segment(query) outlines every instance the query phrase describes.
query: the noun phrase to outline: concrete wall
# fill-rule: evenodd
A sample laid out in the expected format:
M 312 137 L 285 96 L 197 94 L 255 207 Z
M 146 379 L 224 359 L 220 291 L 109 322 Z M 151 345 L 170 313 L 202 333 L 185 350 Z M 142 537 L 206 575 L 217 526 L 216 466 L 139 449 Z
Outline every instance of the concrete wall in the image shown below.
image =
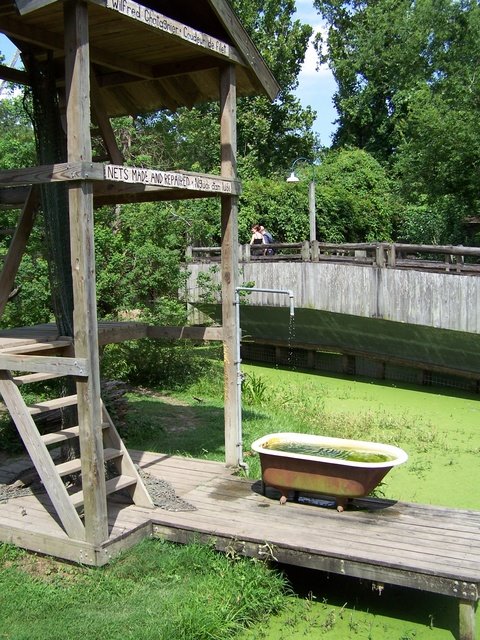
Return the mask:
M 458 275 L 450 273 L 435 273 L 413 270 L 337 264 L 320 262 L 266 262 L 239 264 L 239 285 L 254 281 L 256 287 L 290 289 L 294 292 L 296 308 L 312 309 L 389 320 L 398 322 L 480 334 L 480 277 L 472 275 Z M 210 264 L 189 264 L 188 269 L 191 273 L 187 286 L 187 299 L 191 302 L 199 301 L 200 291 L 196 285 L 198 272 L 209 272 Z M 289 304 L 285 296 L 258 293 L 249 295 L 249 305 L 284 306 Z M 212 272 L 213 282 L 220 283 L 220 274 Z

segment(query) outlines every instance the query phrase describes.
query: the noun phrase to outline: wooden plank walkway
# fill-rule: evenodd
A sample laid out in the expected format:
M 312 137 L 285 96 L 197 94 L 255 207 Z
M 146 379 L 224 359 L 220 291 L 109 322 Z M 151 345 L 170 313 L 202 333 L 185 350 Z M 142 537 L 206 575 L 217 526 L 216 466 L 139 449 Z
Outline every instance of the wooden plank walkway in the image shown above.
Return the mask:
M 219 550 L 291 564 L 364 579 L 445 594 L 457 599 L 459 604 L 461 640 L 474 640 L 475 605 L 480 589 L 480 512 L 374 499 L 355 500 L 352 508 L 340 513 L 332 508 L 289 502 L 282 506 L 273 494 L 260 495 L 260 483 L 236 477 L 220 463 L 155 453 L 131 451 L 132 458 L 146 472 L 169 483 L 177 495 L 196 509 L 185 511 L 151 510 L 109 500 L 109 539 L 102 549 L 93 549 L 83 542 L 69 539 L 58 522 L 45 494 L 16 498 L 0 504 L 0 539 L 41 552 L 90 564 L 106 562 L 121 550 L 150 535 L 182 543 L 194 540 L 215 545 Z M 5 471 L 0 477 L 5 482 L 9 474 Z

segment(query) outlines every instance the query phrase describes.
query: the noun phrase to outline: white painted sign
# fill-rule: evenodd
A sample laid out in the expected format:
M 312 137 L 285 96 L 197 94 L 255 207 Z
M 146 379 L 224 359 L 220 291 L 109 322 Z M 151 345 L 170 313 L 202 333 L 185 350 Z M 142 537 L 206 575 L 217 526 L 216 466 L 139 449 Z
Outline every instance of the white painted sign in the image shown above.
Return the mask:
M 143 6 L 131 0 L 106 0 L 106 4 L 107 8 L 115 10 L 123 14 L 160 30 L 187 41 L 193 44 L 221 54 L 227 57 L 231 57 L 231 49 L 229 45 L 224 42 L 166 16 L 151 9 Z
M 209 176 L 195 175 L 189 175 L 181 173 L 117 165 L 108 164 L 104 166 L 104 179 L 110 181 L 140 184 L 161 187 L 184 189 L 196 191 L 210 192 L 228 194 L 232 193 L 232 186 L 231 182 L 218 178 L 213 178 Z

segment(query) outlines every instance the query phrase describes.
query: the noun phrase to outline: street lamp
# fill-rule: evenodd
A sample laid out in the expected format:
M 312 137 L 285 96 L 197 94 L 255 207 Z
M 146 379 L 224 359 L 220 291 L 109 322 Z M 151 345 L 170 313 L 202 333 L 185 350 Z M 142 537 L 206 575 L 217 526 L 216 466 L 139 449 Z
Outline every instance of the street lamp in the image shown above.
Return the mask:
M 289 183 L 295 183 L 300 181 L 300 180 L 295 173 L 294 168 L 297 162 L 302 161 L 311 164 L 313 168 L 312 178 L 309 184 L 308 205 L 309 203 L 309 236 L 310 242 L 316 240 L 316 214 L 315 191 L 315 164 L 306 158 L 301 157 L 298 158 L 292 163 L 290 176 L 285 181 Z

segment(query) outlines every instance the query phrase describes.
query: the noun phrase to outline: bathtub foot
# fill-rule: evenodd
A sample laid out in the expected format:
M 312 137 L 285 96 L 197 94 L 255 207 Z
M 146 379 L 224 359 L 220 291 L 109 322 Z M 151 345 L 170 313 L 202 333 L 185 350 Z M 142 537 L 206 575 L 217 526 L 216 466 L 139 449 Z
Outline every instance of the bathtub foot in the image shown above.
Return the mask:
M 340 513 L 344 511 L 350 501 L 350 498 L 340 499 L 337 498 L 336 501 L 337 506 L 336 507 L 337 511 Z
M 285 504 L 287 501 L 287 496 L 285 495 L 283 495 L 281 496 L 279 501 L 281 505 Z

